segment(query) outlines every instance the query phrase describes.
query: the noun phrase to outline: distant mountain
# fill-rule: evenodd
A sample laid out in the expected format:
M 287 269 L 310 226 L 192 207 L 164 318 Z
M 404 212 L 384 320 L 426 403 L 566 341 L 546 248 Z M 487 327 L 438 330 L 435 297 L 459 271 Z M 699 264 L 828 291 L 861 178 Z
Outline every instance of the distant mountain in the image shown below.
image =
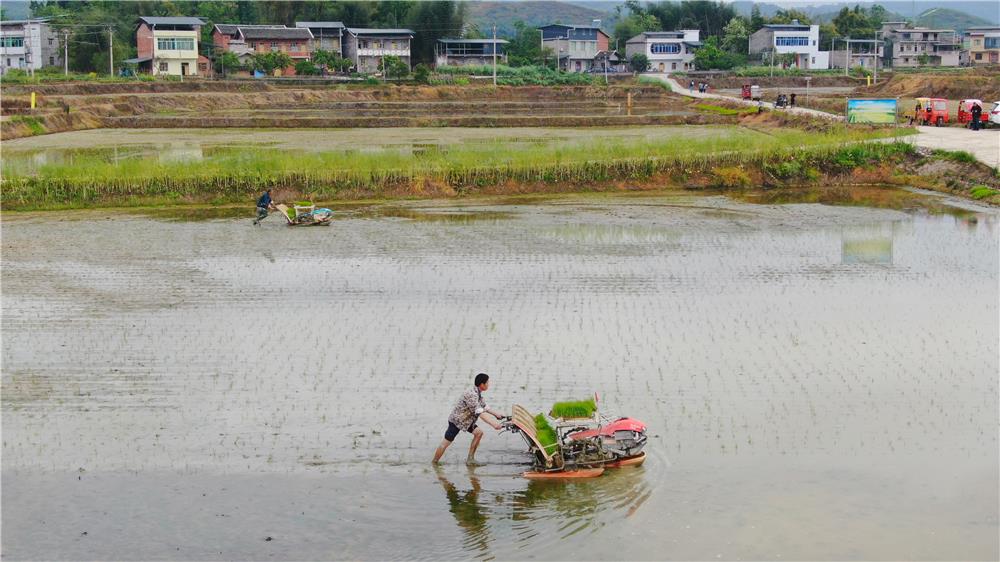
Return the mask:
M 856 0 L 834 1 L 810 0 L 775 0 L 771 2 L 755 2 L 748 0 L 736 0 L 733 4 L 739 14 L 749 16 L 753 5 L 757 4 L 765 17 L 773 16 L 778 9 L 791 8 L 800 10 L 813 17 L 828 21 L 830 14 L 834 14 L 844 7 L 853 8 L 856 4 L 867 8 L 876 3 L 903 19 L 909 20 L 918 19 L 922 14 L 935 10 L 942 10 L 969 15 L 983 19 L 986 23 L 972 24 L 968 25 L 1000 25 L 1000 9 L 996 0 L 933 0 Z M 948 8 L 938 8 L 945 3 Z M 954 21 L 961 22 L 957 17 Z
M 590 25 L 594 19 L 601 20 L 601 27 L 610 33 L 614 24 L 614 13 L 595 9 L 571 3 L 546 0 L 531 0 L 527 1 L 470 1 L 467 5 L 468 21 L 485 33 L 495 22 L 499 34 L 508 36 L 514 33 L 514 22 L 520 20 L 531 26 L 538 26 L 555 23 Z
M 971 15 L 967 13 L 948 8 L 933 8 L 920 14 L 916 21 L 916 25 L 932 28 L 938 28 L 955 29 L 959 31 L 963 31 L 969 27 L 990 25 L 991 22 L 977 15 Z M 997 9 L 996 5 L 992 5 L 995 11 Z
M 8 20 L 18 20 L 30 18 L 31 15 L 30 4 L 29 0 L 5 0 L 0 3 L 0 9 L 2 9 L 3 15 L 3 19 Z

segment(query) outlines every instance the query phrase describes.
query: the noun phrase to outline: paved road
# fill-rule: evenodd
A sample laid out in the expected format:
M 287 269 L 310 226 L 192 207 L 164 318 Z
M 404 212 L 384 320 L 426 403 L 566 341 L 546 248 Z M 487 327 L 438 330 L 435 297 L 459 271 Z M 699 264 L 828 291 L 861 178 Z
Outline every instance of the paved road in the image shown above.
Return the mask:
M 992 167 L 1000 167 L 1000 129 L 993 129 L 974 132 L 966 128 L 950 127 L 922 127 L 917 127 L 919 134 L 905 138 L 918 146 L 932 149 L 961 150 L 969 152 L 982 162 Z M 711 93 L 691 92 L 666 74 L 653 73 L 649 75 L 665 82 L 675 93 L 694 98 L 719 99 L 756 107 L 756 102 L 746 101 L 736 97 Z M 790 112 L 843 121 L 843 116 L 807 108 L 796 107 L 786 109 Z M 764 102 L 764 107 L 773 108 L 773 103 Z
M 734 102 L 753 107 L 757 107 L 757 102 L 750 101 L 731 96 L 711 93 L 702 93 L 695 91 L 691 92 L 687 88 L 682 86 L 666 74 L 651 73 L 647 75 L 664 81 L 671 89 L 675 93 L 693 98 L 710 99 L 718 99 L 730 102 Z M 799 107 L 784 109 L 788 112 L 835 120 L 843 120 L 842 116 L 836 115 L 821 111 Z M 773 103 L 767 102 L 763 102 L 764 107 L 774 109 Z
M 917 146 L 935 149 L 958 150 L 968 151 L 981 161 L 992 167 L 1000 167 L 1000 127 L 987 130 L 972 131 L 968 128 L 920 126 L 918 129 L 921 134 L 910 137 Z

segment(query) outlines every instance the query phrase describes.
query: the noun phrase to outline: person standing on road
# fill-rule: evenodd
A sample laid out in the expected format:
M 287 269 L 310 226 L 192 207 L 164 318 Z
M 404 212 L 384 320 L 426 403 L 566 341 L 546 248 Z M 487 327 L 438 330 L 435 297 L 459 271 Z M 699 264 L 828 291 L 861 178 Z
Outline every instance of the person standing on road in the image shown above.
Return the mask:
M 794 92 L 790 94 L 790 107 L 795 107 L 796 101 L 796 95 L 798 95 Z
M 274 207 L 271 197 L 271 189 L 267 189 L 257 200 L 256 207 L 257 216 L 253 223 L 255 225 L 259 225 L 260 221 L 268 216 L 268 210 Z
M 693 93 L 695 85 L 695 83 L 693 79 L 689 81 L 689 93 Z
M 915 123 L 920 124 L 921 122 L 920 115 L 922 107 L 919 101 L 917 101 L 914 110 L 914 114 L 910 122 L 911 127 Z
M 982 111 L 982 106 L 978 103 L 974 103 L 970 111 L 971 115 L 971 125 L 973 131 L 978 131 L 980 128 L 980 122 Z
M 474 380 L 474 388 L 467 391 L 460 397 L 448 419 L 448 427 L 444 435 L 444 439 L 436 450 L 432 463 L 437 464 L 446 450 L 452 443 L 460 431 L 467 431 L 473 435 L 467 459 L 467 464 L 474 464 L 474 455 L 483 436 L 483 431 L 476 426 L 476 420 L 481 419 L 498 431 L 503 427 L 497 422 L 493 422 L 484 415 L 488 413 L 498 420 L 505 416 L 488 407 L 483 398 L 483 393 L 489 389 L 489 376 L 484 373 L 478 373 Z

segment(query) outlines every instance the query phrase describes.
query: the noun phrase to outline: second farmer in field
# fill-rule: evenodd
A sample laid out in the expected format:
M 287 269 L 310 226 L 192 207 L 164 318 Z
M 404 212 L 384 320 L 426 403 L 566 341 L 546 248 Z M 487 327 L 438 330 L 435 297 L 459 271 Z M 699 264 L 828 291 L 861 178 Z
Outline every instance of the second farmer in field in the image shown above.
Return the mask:
M 467 459 L 467 464 L 475 464 L 474 455 L 483 436 L 483 431 L 475 425 L 477 420 L 481 419 L 498 431 L 503 427 L 497 422 L 491 420 L 484 414 L 489 414 L 498 420 L 505 417 L 500 413 L 488 408 L 482 394 L 489 389 L 489 376 L 482 372 L 474 378 L 474 388 L 467 391 L 460 397 L 448 419 L 448 428 L 445 433 L 444 438 L 436 451 L 432 462 L 436 464 L 461 431 L 467 431 L 473 435 Z

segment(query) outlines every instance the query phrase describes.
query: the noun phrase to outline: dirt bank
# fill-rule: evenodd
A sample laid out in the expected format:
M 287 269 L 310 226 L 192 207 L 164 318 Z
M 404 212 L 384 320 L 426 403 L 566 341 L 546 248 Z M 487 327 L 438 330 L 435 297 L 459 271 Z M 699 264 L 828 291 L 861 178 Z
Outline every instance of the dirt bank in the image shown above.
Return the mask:
M 706 77 L 675 75 L 679 83 L 685 85 L 691 80 L 708 82 L 712 88 L 739 88 L 746 84 L 754 84 L 766 88 L 782 88 L 805 87 L 806 82 L 804 76 L 748 77 L 732 75 L 725 75 Z M 836 87 L 840 86 L 855 87 L 865 82 L 856 78 L 837 75 L 819 75 L 811 77 L 810 86 L 815 87 Z
M 889 80 L 882 81 L 877 85 L 870 88 L 864 88 L 863 92 L 868 96 L 875 95 L 898 97 L 939 97 L 954 99 L 976 98 L 992 102 L 1000 99 L 1000 72 L 977 69 L 977 72 L 949 73 L 934 74 L 928 73 L 913 74 L 901 73 L 894 73 Z
M 39 96 L 37 110 L 30 110 L 28 96 L 4 92 L 4 105 L 12 114 L 29 115 L 45 127 L 26 128 L 6 120 L 0 126 L 0 138 L 5 140 L 27 136 L 97 127 L 200 127 L 213 126 L 236 127 L 313 127 L 406 126 L 539 126 L 580 124 L 566 117 L 528 119 L 521 115 L 507 125 L 502 107 L 492 110 L 495 117 L 485 118 L 483 108 L 489 104 L 509 102 L 596 105 L 612 103 L 625 106 L 630 96 L 634 103 L 668 106 L 672 95 L 661 88 L 637 85 L 602 87 L 589 86 L 529 87 L 447 86 L 340 86 L 322 89 L 275 89 L 265 85 L 247 92 L 238 88 L 239 83 L 190 83 L 185 90 L 168 83 L 104 84 L 54 84 L 54 93 Z M 458 106 L 443 118 L 420 114 L 398 119 L 391 107 L 381 106 L 387 113 L 378 121 L 349 112 L 365 103 L 437 103 L 468 104 L 465 108 Z M 235 115 L 224 118 L 204 119 L 205 112 L 241 109 L 321 109 L 328 118 L 284 120 L 273 116 L 260 119 L 252 115 Z M 591 120 L 590 125 L 619 124 L 669 124 L 682 122 L 675 119 Z M 330 104 L 350 104 L 343 115 L 331 110 Z M 130 88 L 167 88 L 162 92 L 129 92 Z M 693 123 L 719 122 L 717 120 L 694 117 Z M 81 114 L 70 118 L 53 118 L 57 114 Z M 179 121 L 168 118 L 175 114 L 187 114 Z M 585 108 L 579 112 L 587 117 Z

